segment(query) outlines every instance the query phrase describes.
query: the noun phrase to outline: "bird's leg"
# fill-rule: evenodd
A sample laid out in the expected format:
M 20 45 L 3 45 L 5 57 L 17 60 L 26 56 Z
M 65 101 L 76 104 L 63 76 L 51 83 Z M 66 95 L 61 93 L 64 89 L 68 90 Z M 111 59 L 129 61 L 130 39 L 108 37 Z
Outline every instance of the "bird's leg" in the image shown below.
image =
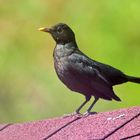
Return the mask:
M 86 96 L 86 99 L 80 106 L 74 113 L 70 114 L 63 115 L 63 118 L 70 117 L 78 115 L 80 118 L 81 116 L 80 111 L 85 104 L 90 100 L 91 96 Z
M 86 99 L 75 112 L 77 113 L 75 114 L 80 114 L 80 111 L 83 107 L 91 98 L 91 96 L 86 96 Z
M 88 116 L 90 114 L 96 114 L 96 112 L 90 112 L 93 107 L 99 99 L 98 97 L 95 97 L 95 100 L 93 102 L 84 114 L 86 116 Z

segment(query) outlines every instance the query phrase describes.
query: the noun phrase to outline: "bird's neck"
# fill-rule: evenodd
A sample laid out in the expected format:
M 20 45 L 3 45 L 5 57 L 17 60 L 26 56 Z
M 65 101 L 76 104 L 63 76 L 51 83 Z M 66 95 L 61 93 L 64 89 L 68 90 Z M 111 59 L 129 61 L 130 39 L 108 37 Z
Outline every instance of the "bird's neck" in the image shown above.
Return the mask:
M 65 43 L 57 43 L 56 46 L 57 49 L 65 49 L 63 48 L 68 49 L 74 49 L 79 47 L 77 46 L 76 42 L 69 42 L 67 43 L 63 44 Z
M 78 49 L 78 47 L 76 43 L 74 42 L 69 42 L 71 43 L 61 44 L 56 44 L 56 46 L 54 50 L 54 57 L 61 57 L 68 56 L 69 55 L 77 49 Z

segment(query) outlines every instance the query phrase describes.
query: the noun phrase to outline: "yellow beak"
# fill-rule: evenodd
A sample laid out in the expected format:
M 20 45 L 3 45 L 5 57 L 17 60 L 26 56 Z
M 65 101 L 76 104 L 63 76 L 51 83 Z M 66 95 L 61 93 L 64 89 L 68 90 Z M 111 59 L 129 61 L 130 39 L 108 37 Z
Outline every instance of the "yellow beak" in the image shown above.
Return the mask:
M 46 28 L 44 27 L 42 27 L 37 29 L 40 31 L 46 31 Z
M 37 29 L 40 31 L 51 33 L 51 28 L 42 27 L 42 28 Z

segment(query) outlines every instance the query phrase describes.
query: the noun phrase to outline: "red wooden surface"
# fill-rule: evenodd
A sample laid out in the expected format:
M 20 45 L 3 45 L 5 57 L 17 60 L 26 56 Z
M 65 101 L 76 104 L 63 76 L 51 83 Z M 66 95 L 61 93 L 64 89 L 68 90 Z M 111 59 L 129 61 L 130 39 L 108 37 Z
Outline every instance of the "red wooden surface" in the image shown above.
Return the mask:
M 101 140 L 105 139 L 110 140 L 117 140 L 121 139 L 124 140 L 128 139 L 135 140 L 140 140 L 140 107 L 132 107 L 132 108 L 116 110 L 111 112 L 108 112 L 100 113 L 86 117 L 79 118 L 73 117 L 62 118 L 57 118 L 45 120 L 26 123 L 23 123 L 0 125 L 0 140 L 46 140 L 44 139 L 53 140 Z

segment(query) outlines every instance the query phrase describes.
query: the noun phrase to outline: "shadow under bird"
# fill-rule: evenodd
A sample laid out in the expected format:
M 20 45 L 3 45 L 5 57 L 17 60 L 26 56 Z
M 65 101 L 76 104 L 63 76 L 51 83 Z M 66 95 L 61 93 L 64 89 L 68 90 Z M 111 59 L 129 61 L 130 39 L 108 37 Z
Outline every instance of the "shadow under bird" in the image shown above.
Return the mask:
M 80 50 L 77 45 L 75 38 L 75 35 L 71 28 L 67 25 L 63 23 L 59 23 L 49 28 L 39 28 L 40 31 L 42 31 L 50 33 L 54 40 L 55 40 L 56 44 L 53 55 L 54 59 L 54 64 L 56 72 L 60 80 L 71 90 L 82 94 L 85 96 L 85 100 L 76 111 L 77 114 L 80 114 L 80 111 L 85 104 L 91 99 L 91 96 L 94 96 L 95 100 L 93 102 L 87 110 L 85 114 L 90 114 L 92 109 L 95 104 L 99 99 L 100 98 L 107 100 L 111 100 L 113 99 L 117 101 L 121 101 L 121 99 L 115 94 L 113 90 L 113 86 L 127 82 L 131 82 L 140 83 L 140 78 L 129 76 L 125 74 L 119 70 L 111 66 L 93 60 L 86 55 L 82 52 Z

